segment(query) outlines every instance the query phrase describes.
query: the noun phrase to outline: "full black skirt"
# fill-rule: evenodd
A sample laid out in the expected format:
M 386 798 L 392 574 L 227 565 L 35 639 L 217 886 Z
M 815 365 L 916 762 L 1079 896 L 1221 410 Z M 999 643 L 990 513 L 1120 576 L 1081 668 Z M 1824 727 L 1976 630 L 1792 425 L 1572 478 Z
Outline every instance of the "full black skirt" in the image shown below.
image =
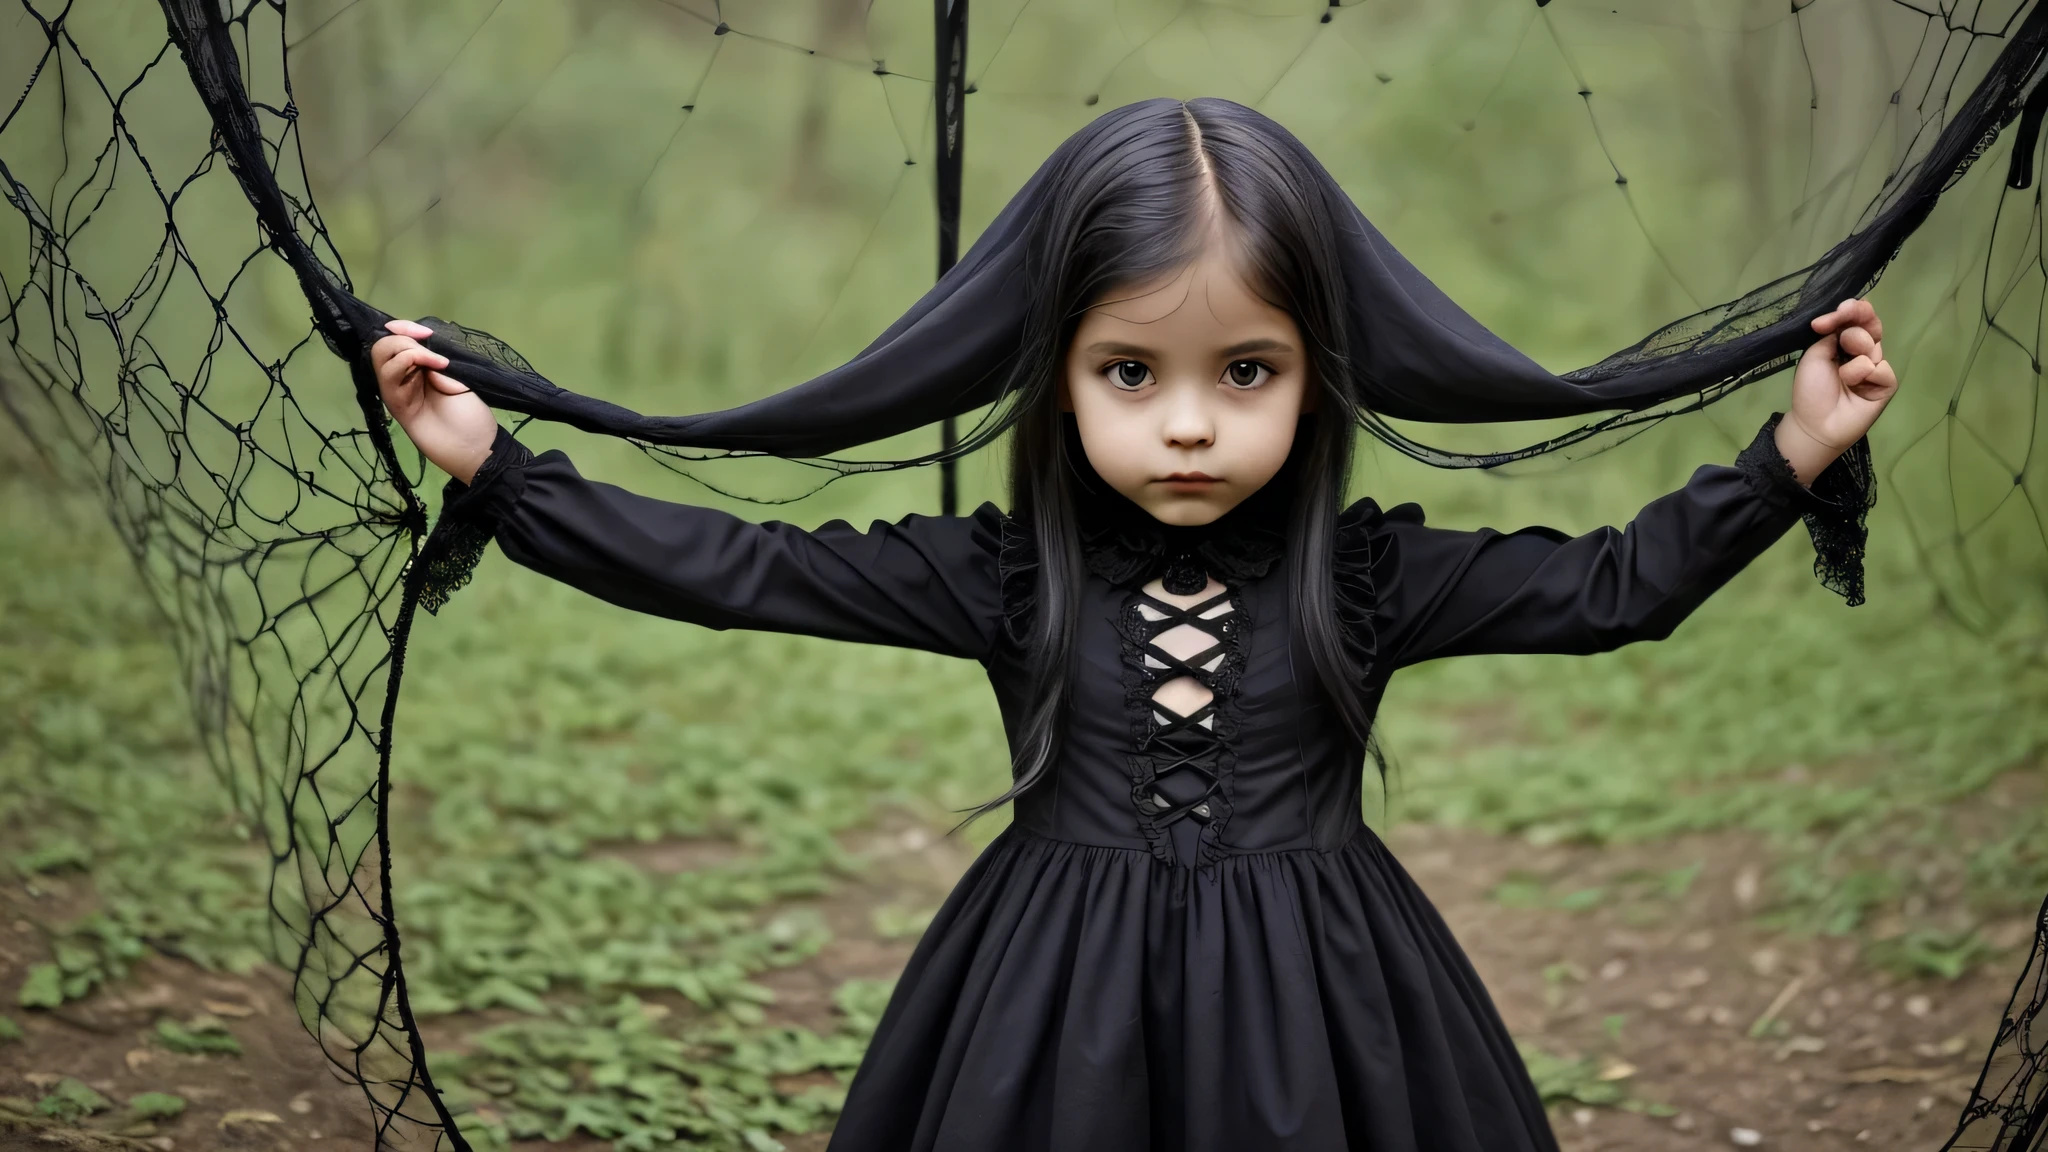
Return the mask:
M 1537 1094 L 1484 988 L 1441 918 L 1377 836 L 1363 828 L 1335 852 L 1300 850 L 1231 856 L 1207 872 L 1164 866 L 1143 850 L 1084 845 L 1023 833 L 1013 826 L 999 835 L 969 868 L 917 944 L 854 1079 L 828 1152 L 1424 1152 L 1553 1152 L 1556 1145 Z

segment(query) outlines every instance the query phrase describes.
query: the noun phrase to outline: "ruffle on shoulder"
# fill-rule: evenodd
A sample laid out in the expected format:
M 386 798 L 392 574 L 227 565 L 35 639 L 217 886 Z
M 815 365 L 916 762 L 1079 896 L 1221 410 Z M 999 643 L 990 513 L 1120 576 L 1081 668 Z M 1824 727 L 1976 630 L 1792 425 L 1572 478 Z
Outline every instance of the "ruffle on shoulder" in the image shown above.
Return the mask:
M 1867 542 L 1866 516 L 1876 502 L 1877 486 L 1867 437 L 1860 439 L 1818 475 L 1810 488 L 1800 484 L 1795 471 L 1776 446 L 1775 431 L 1784 414 L 1774 412 L 1736 459 L 1736 465 L 1758 494 L 1769 503 L 1802 516 L 1816 551 L 1814 571 L 1823 586 L 1843 596 L 1850 607 L 1864 603 L 1864 564 Z
M 419 605 L 435 615 L 455 591 L 467 583 L 501 523 L 525 491 L 526 467 L 535 457 L 531 451 L 500 426 L 489 455 L 468 485 L 451 477 L 444 488 L 441 514 L 415 562 Z
M 1409 502 L 1384 510 L 1372 498 L 1361 498 L 1339 514 L 1333 545 L 1333 568 L 1335 604 L 1347 653 L 1362 686 L 1370 682 L 1379 647 L 1375 619 L 1378 598 L 1376 574 L 1391 545 L 1391 537 L 1382 530 L 1387 521 L 1423 522 L 1422 508 Z

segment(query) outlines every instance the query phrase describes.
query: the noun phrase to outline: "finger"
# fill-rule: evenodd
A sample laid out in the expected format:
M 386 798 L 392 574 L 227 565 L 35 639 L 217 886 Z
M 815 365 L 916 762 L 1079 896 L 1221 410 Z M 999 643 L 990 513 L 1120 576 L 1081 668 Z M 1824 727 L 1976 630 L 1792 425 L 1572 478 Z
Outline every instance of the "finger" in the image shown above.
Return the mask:
M 1876 368 L 1876 363 L 1866 356 L 1858 356 L 1840 365 L 1838 371 L 1838 378 L 1845 389 L 1854 390 L 1871 376 Z
M 374 342 L 370 350 L 373 368 L 378 368 L 401 350 L 418 346 L 416 341 L 409 336 L 393 334 L 383 337 Z
M 1858 314 L 1854 306 L 1857 302 L 1852 299 L 1844 302 L 1831 311 L 1816 319 L 1813 326 L 1820 332 L 1838 332 L 1845 327 L 1857 322 Z
M 425 326 L 412 321 L 395 318 L 385 324 L 386 329 L 396 334 L 411 337 L 417 339 L 425 339 L 433 335 L 433 331 Z
M 429 369 L 445 369 L 449 363 L 446 357 L 422 346 L 415 344 L 400 354 L 406 358 L 408 366 Z
M 1874 340 L 1882 340 L 1882 324 L 1873 305 L 1866 300 L 1862 304 L 1863 318 L 1860 325 L 1867 329 Z
M 415 344 L 392 356 L 378 373 L 380 381 L 388 381 L 387 388 L 400 389 L 411 387 L 418 372 L 429 368 L 446 367 L 445 359 L 427 349 Z
M 1878 361 L 1868 377 L 1851 390 L 1860 398 L 1869 401 L 1880 401 L 1886 399 L 1897 390 L 1899 383 L 1892 365 L 1884 361 Z
M 430 371 L 427 375 L 428 380 L 436 390 L 446 395 L 459 395 L 471 391 L 467 386 L 437 371 Z
M 1858 324 L 1844 329 L 1839 335 L 1839 345 L 1842 351 L 1850 355 L 1867 355 L 1874 361 L 1882 358 L 1877 351 L 1878 341 L 1868 329 Z

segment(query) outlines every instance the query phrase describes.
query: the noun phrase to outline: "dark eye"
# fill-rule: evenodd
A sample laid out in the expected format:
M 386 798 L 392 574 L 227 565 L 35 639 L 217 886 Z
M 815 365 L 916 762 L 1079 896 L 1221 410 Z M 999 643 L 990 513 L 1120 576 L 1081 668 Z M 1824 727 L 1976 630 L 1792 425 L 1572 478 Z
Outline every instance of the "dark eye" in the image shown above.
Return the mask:
M 1112 383 L 1121 388 L 1135 390 L 1149 381 L 1151 375 L 1149 370 L 1143 363 L 1132 360 L 1124 360 L 1111 365 L 1108 371 L 1108 375 Z
M 1231 363 L 1226 369 L 1225 381 L 1233 386 L 1246 389 L 1255 388 L 1264 382 L 1271 374 L 1271 370 L 1265 365 L 1256 361 L 1242 360 Z

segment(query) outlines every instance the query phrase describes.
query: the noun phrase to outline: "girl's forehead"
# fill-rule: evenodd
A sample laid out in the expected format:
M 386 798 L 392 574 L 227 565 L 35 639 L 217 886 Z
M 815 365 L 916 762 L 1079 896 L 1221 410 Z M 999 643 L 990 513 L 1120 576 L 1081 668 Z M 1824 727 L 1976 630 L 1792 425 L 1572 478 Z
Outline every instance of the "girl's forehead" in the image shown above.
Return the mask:
M 1246 276 L 1240 261 L 1225 253 L 1206 250 L 1189 263 L 1149 279 L 1115 288 L 1088 309 L 1081 323 L 1094 327 L 1141 327 L 1173 330 L 1175 335 L 1184 336 L 1200 330 L 1237 330 L 1282 326 L 1292 330 L 1293 322 L 1286 312 L 1265 300 Z

